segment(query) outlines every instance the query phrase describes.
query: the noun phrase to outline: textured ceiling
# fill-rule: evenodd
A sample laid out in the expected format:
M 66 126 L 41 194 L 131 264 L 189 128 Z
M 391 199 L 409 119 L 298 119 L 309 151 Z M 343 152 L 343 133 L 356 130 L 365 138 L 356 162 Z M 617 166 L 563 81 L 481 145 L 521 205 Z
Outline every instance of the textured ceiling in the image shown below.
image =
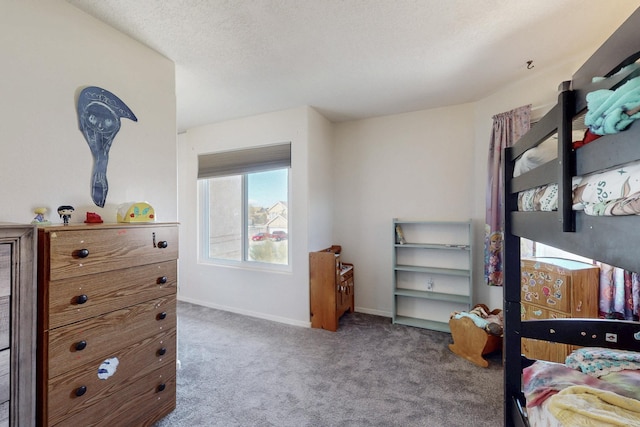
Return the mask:
M 639 0 L 429 0 L 66 0 L 72 4 L 173 60 L 176 65 L 177 118 L 179 130 L 240 117 L 306 105 L 313 106 L 332 121 L 342 121 L 418 110 L 475 101 L 492 93 L 505 83 L 519 79 L 600 43 L 640 5 Z M 526 61 L 534 60 L 534 68 L 528 71 Z

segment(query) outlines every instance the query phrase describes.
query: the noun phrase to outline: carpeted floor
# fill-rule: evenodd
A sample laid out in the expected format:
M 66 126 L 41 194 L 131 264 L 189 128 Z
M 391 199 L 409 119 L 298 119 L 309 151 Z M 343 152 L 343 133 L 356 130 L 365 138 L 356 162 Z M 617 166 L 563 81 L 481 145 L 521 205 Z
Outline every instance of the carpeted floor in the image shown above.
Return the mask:
M 450 334 L 391 324 L 388 318 L 356 313 L 343 315 L 338 332 L 297 327 L 180 302 L 178 306 L 178 353 L 181 364 L 177 379 L 177 409 L 155 427 L 182 426 L 319 426 L 407 426 L 452 427 L 456 426 L 491 427 L 502 425 L 503 394 L 501 355 L 489 355 L 490 368 L 481 368 L 451 353 L 446 345 L 451 342 Z

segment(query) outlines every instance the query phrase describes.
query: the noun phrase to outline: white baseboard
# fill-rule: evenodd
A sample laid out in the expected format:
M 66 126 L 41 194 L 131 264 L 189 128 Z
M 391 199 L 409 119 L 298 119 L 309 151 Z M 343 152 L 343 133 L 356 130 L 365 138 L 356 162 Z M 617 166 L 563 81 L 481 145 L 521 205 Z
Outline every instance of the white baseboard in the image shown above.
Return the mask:
M 355 311 L 357 312 L 379 316 L 385 317 L 392 318 L 392 313 L 390 312 L 373 309 L 366 308 L 362 307 L 355 307 Z
M 178 300 L 198 305 L 244 315 L 291 325 L 310 328 L 312 326 L 310 321 L 306 322 L 293 319 L 270 315 L 264 313 L 238 309 L 234 307 L 230 307 L 216 304 L 213 304 L 185 297 L 178 297 Z

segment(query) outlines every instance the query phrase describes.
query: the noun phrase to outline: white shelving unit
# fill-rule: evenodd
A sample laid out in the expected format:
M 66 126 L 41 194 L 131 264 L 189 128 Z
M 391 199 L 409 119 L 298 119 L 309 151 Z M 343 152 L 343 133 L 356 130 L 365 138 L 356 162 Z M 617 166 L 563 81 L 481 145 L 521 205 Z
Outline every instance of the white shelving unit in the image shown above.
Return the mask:
M 451 311 L 469 311 L 472 303 L 472 257 L 473 235 L 472 222 L 406 220 L 393 218 L 393 323 L 450 332 L 448 323 Z M 404 239 L 400 239 L 399 228 Z

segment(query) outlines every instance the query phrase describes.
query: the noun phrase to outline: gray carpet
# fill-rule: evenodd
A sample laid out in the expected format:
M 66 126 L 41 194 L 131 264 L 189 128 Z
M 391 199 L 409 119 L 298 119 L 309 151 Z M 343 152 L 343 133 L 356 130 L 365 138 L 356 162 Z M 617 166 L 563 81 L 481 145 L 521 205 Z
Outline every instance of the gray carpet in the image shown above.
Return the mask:
M 390 319 L 358 313 L 347 314 L 341 318 L 338 332 L 297 327 L 180 302 L 178 306 L 178 349 L 181 366 L 177 379 L 177 409 L 158 423 L 156 427 L 181 426 L 323 426 L 465 426 L 502 426 L 503 393 L 501 357 L 499 353 L 489 356 L 490 368 L 481 368 L 451 353 L 446 345 L 451 342 L 450 334 L 391 324 Z

